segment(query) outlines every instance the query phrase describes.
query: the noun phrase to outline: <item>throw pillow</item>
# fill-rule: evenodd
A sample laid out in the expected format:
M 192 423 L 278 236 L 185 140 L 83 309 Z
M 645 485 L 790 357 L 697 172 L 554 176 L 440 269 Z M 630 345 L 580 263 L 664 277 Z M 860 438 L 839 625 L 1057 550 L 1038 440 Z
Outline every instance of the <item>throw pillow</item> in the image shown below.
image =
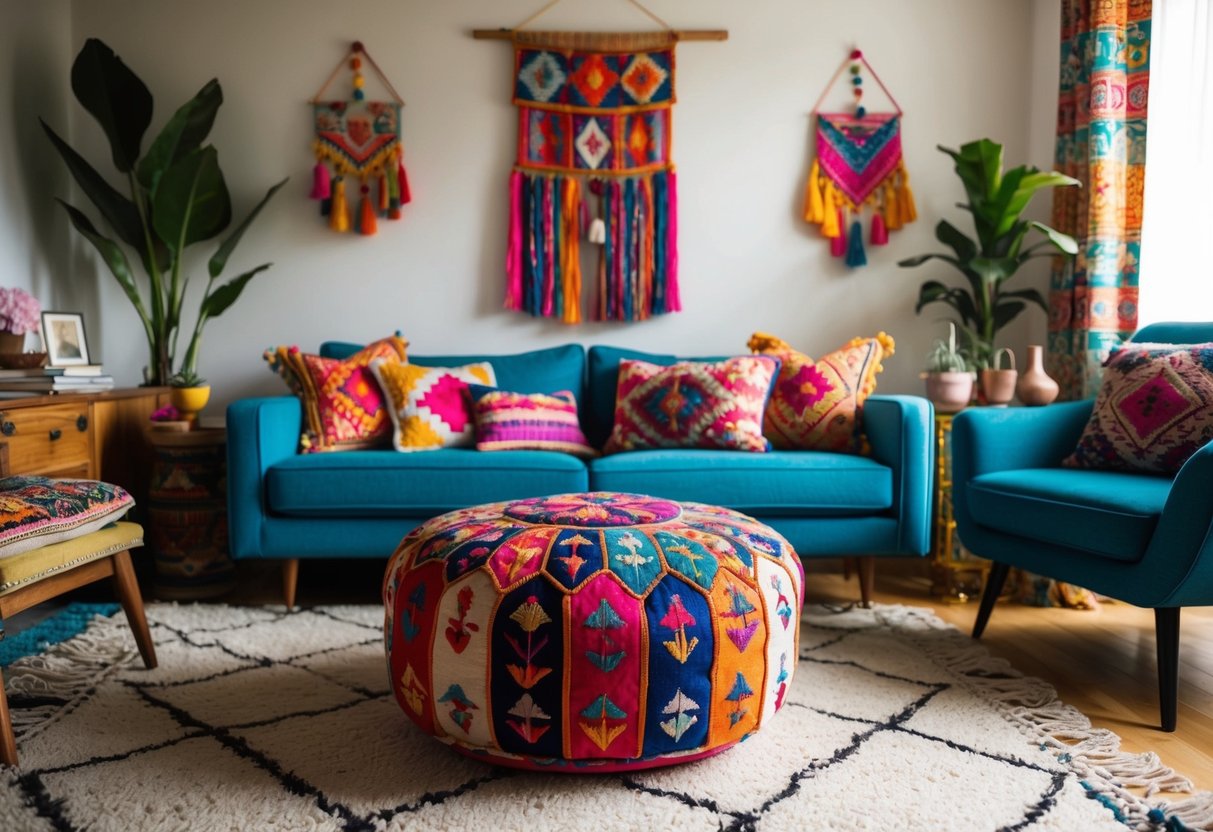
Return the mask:
M 371 363 L 372 370 L 389 399 L 389 410 L 394 427 L 393 444 L 397 451 L 409 452 L 473 445 L 474 429 L 468 391 L 469 384 L 496 385 L 493 367 L 486 361 L 458 367 L 428 367 L 377 360 Z
M 0 557 L 10 556 L 87 534 L 119 519 L 133 506 L 134 501 L 128 492 L 118 486 L 92 480 L 60 480 L 34 476 L 8 476 L 0 479 Z
M 894 353 L 894 340 L 882 331 L 874 337 L 856 338 L 840 348 L 816 360 L 796 350 L 779 338 L 760 332 L 749 338 L 748 347 L 756 353 L 777 356 L 781 361 L 781 367 L 764 420 L 764 433 L 774 447 L 781 449 L 812 449 L 856 454 L 863 450 L 862 411 L 864 401 L 875 391 L 877 374 L 883 369 L 881 359 Z
M 1154 473 L 1174 474 L 1198 449 L 1213 439 L 1213 343 L 1190 345 L 1130 343 L 1114 348 L 1104 365 L 1103 379 L 1089 420 L 1073 453 L 1062 462 L 1067 467 L 1112 469 Z
M 571 391 L 562 391 L 552 394 L 524 394 L 475 385 L 470 385 L 477 449 L 483 451 L 531 449 L 563 452 L 582 457 L 597 457 L 597 451 L 590 447 L 579 424 L 576 399 Z
M 391 426 L 386 400 L 370 368 L 371 362 L 377 360 L 399 363 L 406 359 L 407 342 L 397 336 L 390 336 L 368 345 L 347 358 L 338 360 L 301 352 L 297 346 L 281 346 L 265 353 L 265 359 L 302 401 L 304 426 L 300 444 L 302 452 L 324 452 L 372 448 L 386 444 Z
M 614 425 L 605 449 L 606 453 L 651 448 L 685 448 L 722 449 L 762 452 L 770 448 L 762 433 L 762 417 L 772 382 L 779 370 L 779 360 L 766 356 L 745 356 L 718 362 L 679 362 L 665 367 L 638 360 L 624 360 L 620 363 Z

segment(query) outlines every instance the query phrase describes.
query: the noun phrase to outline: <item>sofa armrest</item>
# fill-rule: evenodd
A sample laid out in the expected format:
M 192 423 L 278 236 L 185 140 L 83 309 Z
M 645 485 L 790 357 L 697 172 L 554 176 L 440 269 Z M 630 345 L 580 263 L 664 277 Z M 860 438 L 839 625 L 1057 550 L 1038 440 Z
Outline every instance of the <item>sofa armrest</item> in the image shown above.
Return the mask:
M 261 530 L 268 509 L 265 498 L 265 475 L 270 466 L 281 460 L 296 455 L 302 422 L 302 410 L 299 398 L 292 396 L 238 400 L 229 405 L 226 416 L 227 434 L 227 492 L 230 552 L 235 558 L 261 555 Z
M 1213 601 L 1213 502 L 1208 497 L 1213 491 L 1213 444 L 1206 444 L 1193 455 L 1179 471 L 1173 483 L 1157 527 L 1141 563 L 1144 581 L 1159 579 L 1170 593 L 1158 606 L 1210 605 Z
M 964 471 L 954 467 L 953 482 L 966 482 L 976 476 L 997 471 L 1057 467 L 1075 448 L 1092 411 L 1094 401 L 1086 400 L 1032 408 L 971 408 L 961 412 L 955 418 L 952 431 L 953 459 L 961 461 Z
M 898 521 L 898 551 L 922 555 L 930 549 L 931 511 L 934 451 L 933 444 L 933 407 L 922 397 L 899 395 L 870 396 L 864 404 L 863 425 L 871 447 L 872 458 L 893 469 L 893 509 Z

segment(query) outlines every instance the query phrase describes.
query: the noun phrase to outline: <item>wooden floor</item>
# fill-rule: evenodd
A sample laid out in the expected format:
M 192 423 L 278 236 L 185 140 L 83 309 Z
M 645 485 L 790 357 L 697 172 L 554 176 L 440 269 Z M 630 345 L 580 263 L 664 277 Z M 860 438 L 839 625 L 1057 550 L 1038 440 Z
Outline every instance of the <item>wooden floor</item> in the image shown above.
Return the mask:
M 1029 607 L 1004 600 L 994 609 L 982 641 L 993 654 L 1005 658 L 1019 671 L 1044 679 L 1056 688 L 1060 699 L 1085 713 L 1095 726 L 1110 729 L 1123 739 L 1123 750 L 1156 752 L 1165 764 L 1191 779 L 1196 788 L 1213 790 L 1213 607 L 1184 609 L 1181 618 L 1178 730 L 1172 734 L 1159 731 L 1153 611 L 1111 601 L 1092 611 Z M 931 607 L 942 618 L 968 634 L 972 629 L 977 603 L 950 604 L 929 597 L 930 584 L 920 561 L 878 561 L 875 602 Z M 837 561 L 809 562 L 806 586 L 808 603 L 841 603 L 858 598 L 857 578 L 844 579 Z

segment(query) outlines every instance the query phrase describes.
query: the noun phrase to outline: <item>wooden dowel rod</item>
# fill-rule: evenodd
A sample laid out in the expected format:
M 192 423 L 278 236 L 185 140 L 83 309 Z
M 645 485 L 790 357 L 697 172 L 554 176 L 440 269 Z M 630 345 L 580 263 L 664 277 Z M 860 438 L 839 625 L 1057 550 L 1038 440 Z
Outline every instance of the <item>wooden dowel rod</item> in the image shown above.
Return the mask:
M 728 37 L 728 30 L 673 30 L 678 41 L 726 41 Z M 514 36 L 514 31 L 509 29 L 473 29 L 472 34 L 473 38 L 481 40 L 512 40 Z M 607 35 L 612 33 L 593 33 Z

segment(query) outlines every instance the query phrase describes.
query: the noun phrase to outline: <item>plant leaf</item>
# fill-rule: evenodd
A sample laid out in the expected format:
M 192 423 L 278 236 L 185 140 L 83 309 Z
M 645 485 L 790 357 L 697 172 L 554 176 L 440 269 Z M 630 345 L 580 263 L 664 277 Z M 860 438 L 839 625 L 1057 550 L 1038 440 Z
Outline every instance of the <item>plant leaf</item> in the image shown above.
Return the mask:
M 946 220 L 941 220 L 936 227 L 935 234 L 937 240 L 953 249 L 960 262 L 965 262 L 976 256 L 978 252 L 977 245 L 970 237 L 962 232 Z
M 289 179 L 285 178 L 270 188 L 262 199 L 224 241 L 208 263 L 209 274 L 213 278 L 218 276 L 223 270 L 232 252 L 251 223 L 271 198 Z
M 995 307 L 993 319 L 995 333 L 1003 328 L 1021 312 L 1026 308 L 1026 304 L 1018 300 L 1012 300 L 998 303 Z
M 250 280 L 257 274 L 269 268 L 272 264 L 266 263 L 244 273 L 217 287 L 204 298 L 200 307 L 200 315 L 209 318 L 217 317 L 229 308 L 238 298 Z
M 1025 289 L 1000 293 L 999 299 L 1014 298 L 1025 300 L 1035 304 L 1047 313 L 1049 310 L 1048 304 L 1045 298 L 1037 289 Z
M 71 72 L 71 85 L 76 98 L 99 123 L 109 139 L 114 165 L 122 174 L 131 171 L 139 158 L 142 138 L 151 121 L 153 105 L 152 96 L 139 77 L 125 65 L 106 44 L 97 39 L 89 38 L 74 61 Z
M 1032 221 L 1029 225 L 1044 234 L 1049 242 L 1062 253 L 1072 256 L 1078 254 L 1078 245 L 1076 240 L 1071 236 L 1058 231 L 1043 223 L 1035 221 Z
M 214 147 L 208 146 L 189 153 L 168 168 L 161 177 L 152 211 L 153 224 L 156 231 L 171 249 L 179 254 L 181 249 L 195 242 L 212 238 L 224 230 L 231 221 L 231 203 Z
M 965 324 L 976 323 L 976 309 L 971 295 L 962 289 L 954 287 L 948 287 L 937 281 L 928 281 L 920 287 L 920 294 L 915 309 L 916 313 L 920 313 L 925 306 L 931 303 L 941 302 L 953 307 L 961 317 Z
M 964 270 L 962 264 L 955 258 L 951 256 L 939 253 L 930 253 L 909 258 L 898 261 L 898 266 L 903 267 L 916 267 L 932 259 L 938 259 L 949 263 L 959 269 Z
M 1020 264 L 1018 258 L 1006 257 L 977 257 L 970 260 L 970 268 L 979 275 L 986 285 L 996 287 L 1016 272 Z
M 154 195 L 161 177 L 168 168 L 187 154 L 199 148 L 211 130 L 217 111 L 223 100 L 221 87 L 216 79 L 212 79 L 191 99 L 181 106 L 165 125 L 137 165 L 137 175 L 141 184 Z
M 121 247 L 113 241 L 101 235 L 85 214 L 61 199 L 56 199 L 66 210 L 73 225 L 83 236 L 91 242 L 100 254 L 128 298 L 132 302 L 145 325 L 149 326 L 147 314 L 129 263 Z

